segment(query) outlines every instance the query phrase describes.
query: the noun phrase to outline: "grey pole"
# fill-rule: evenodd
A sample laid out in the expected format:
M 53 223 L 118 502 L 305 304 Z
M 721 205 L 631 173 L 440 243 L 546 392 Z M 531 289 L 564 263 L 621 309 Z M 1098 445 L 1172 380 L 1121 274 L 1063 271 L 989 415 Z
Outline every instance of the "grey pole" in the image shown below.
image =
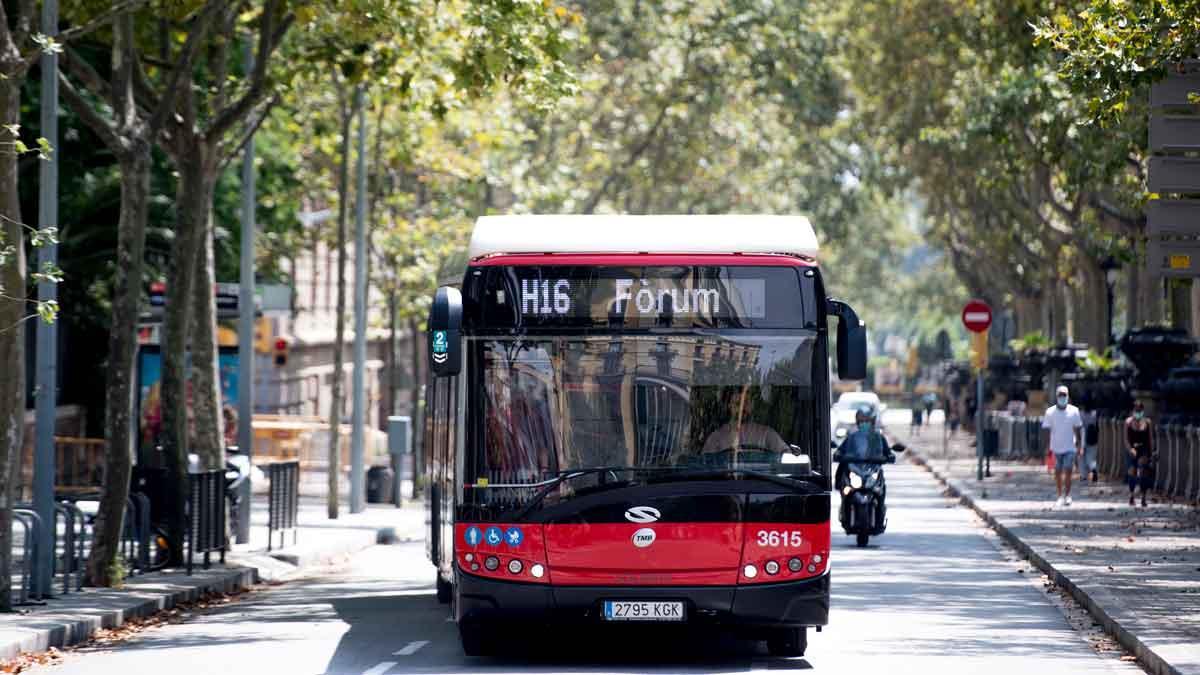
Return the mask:
M 367 254 L 366 231 L 366 133 L 365 88 L 360 84 L 355 94 L 359 113 L 356 204 L 355 261 L 355 292 L 354 301 L 355 323 L 355 336 L 353 358 L 353 397 L 350 513 L 357 513 L 365 510 L 364 489 L 365 481 L 364 470 L 365 359 L 366 355 L 367 306 L 366 289 Z
M 977 465 L 977 480 L 983 481 L 984 477 L 983 462 L 984 464 L 984 422 L 985 418 L 984 409 L 984 370 L 981 368 L 977 376 L 977 392 L 976 439 Z
M 242 206 L 238 338 L 239 368 L 238 393 L 238 446 L 252 467 L 253 455 L 253 442 L 252 427 L 254 388 L 254 352 L 253 345 L 255 310 L 254 300 L 255 268 L 254 252 L 256 228 L 255 218 L 256 194 L 254 162 L 255 152 L 254 139 L 251 135 L 244 148 L 242 174 Z M 248 543 L 250 538 L 251 482 L 252 471 L 246 477 L 241 497 L 244 501 L 238 511 L 238 521 L 236 525 L 236 543 Z M 253 67 L 253 50 L 251 42 L 247 41 L 245 48 L 246 71 Z
M 35 509 L 45 526 L 41 528 L 34 578 L 36 587 L 44 597 L 50 594 L 53 571 L 55 528 L 55 501 L 54 497 L 55 455 L 54 439 L 57 397 L 57 329 L 55 324 L 38 321 L 36 335 L 36 418 L 33 498 Z M 58 159 L 59 155 L 57 126 L 58 104 L 57 54 L 44 51 L 41 56 L 41 134 L 55 150 L 51 160 L 40 163 L 39 214 L 39 228 L 57 228 L 58 214 Z M 45 0 L 42 7 L 42 32 L 49 37 L 57 36 L 58 19 L 57 0 Z M 57 264 L 58 253 L 56 244 L 51 243 L 38 249 L 38 268 Z M 40 302 L 57 301 L 56 284 L 42 281 L 38 286 L 38 297 Z

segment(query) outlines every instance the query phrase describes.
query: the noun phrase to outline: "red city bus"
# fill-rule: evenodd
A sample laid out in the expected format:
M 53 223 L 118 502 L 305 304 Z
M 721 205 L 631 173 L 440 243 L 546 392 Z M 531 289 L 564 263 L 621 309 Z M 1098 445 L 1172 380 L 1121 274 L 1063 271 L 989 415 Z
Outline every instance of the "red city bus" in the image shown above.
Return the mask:
M 803 655 L 809 628 L 828 621 L 830 582 L 831 439 L 827 316 L 837 316 L 839 377 L 858 380 L 865 376 L 866 331 L 851 308 L 824 295 L 814 231 L 806 218 L 778 216 L 506 216 L 479 218 L 469 248 L 469 263 L 460 287 L 439 288 L 431 309 L 428 338 L 431 377 L 427 387 L 425 475 L 429 502 L 428 554 L 438 570 L 438 599 L 452 604 L 466 654 L 491 652 L 499 630 L 521 622 L 552 624 L 639 621 L 723 626 L 766 642 L 773 655 Z

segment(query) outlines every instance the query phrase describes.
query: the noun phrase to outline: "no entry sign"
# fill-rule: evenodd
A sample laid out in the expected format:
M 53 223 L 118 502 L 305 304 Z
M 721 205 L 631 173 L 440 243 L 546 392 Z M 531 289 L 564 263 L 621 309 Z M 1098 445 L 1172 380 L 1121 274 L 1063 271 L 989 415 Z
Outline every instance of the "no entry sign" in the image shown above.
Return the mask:
M 980 300 L 971 300 L 965 306 L 962 312 L 962 320 L 965 327 L 971 332 L 980 333 L 988 330 L 992 322 L 992 312 L 990 307 L 984 302 Z

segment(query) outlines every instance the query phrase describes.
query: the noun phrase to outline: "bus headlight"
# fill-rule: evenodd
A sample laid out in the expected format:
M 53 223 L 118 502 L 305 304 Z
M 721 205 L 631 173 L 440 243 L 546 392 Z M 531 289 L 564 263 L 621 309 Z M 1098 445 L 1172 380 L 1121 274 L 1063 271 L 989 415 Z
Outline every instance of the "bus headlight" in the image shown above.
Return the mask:
M 535 564 L 530 567 L 530 572 L 532 576 L 539 579 L 543 577 L 545 573 L 545 569 L 543 565 L 539 564 Z
M 523 569 L 523 565 L 520 560 L 514 559 L 508 563 L 508 569 L 510 573 L 514 574 L 520 574 Z
M 819 564 L 823 561 L 823 556 L 819 554 L 814 554 L 812 557 L 812 562 L 815 564 Z
M 800 572 L 803 567 L 803 563 L 800 558 L 792 557 L 788 562 L 788 568 L 791 572 L 796 573 Z
M 780 564 L 776 561 L 772 560 L 768 561 L 764 564 L 764 570 L 770 575 L 774 575 L 778 573 L 780 569 Z
M 489 556 L 484 560 L 484 565 L 488 571 L 493 571 L 497 570 L 500 564 L 499 559 L 495 556 Z
M 746 564 L 743 570 L 743 573 L 746 578 L 754 578 L 757 576 L 758 572 L 757 568 L 752 564 Z

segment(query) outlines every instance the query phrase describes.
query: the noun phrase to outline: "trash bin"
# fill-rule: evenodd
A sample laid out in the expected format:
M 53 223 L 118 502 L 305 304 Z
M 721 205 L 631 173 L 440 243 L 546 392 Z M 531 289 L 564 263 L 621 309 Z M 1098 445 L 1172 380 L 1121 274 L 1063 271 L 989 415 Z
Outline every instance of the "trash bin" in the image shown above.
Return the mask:
M 985 457 L 996 457 L 999 443 L 999 429 L 985 429 L 982 436 L 982 455 Z
M 366 483 L 366 502 L 374 504 L 389 503 L 392 498 L 394 471 L 389 466 L 374 466 L 367 470 Z

